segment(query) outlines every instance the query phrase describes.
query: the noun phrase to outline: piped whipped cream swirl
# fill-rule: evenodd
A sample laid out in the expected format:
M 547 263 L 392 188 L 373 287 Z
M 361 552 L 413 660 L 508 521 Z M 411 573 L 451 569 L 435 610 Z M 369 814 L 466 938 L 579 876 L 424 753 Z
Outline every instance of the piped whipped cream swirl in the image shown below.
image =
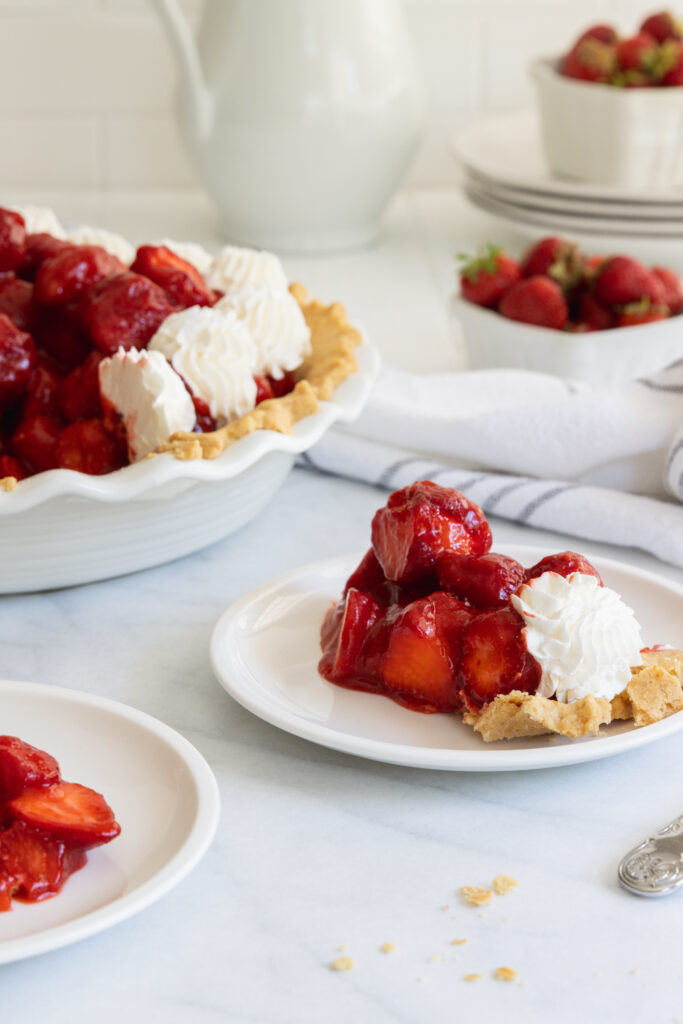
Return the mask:
M 274 253 L 227 245 L 217 252 L 205 277 L 210 288 L 226 292 L 244 285 L 267 288 L 285 293 L 288 288 L 287 276 L 279 259 Z
M 311 350 L 310 331 L 298 303 L 289 292 L 248 286 L 229 291 L 216 305 L 216 309 L 233 312 L 247 327 L 256 344 L 258 355 L 258 373 L 268 374 L 276 379 L 281 379 L 285 373 L 298 367 Z
M 65 239 L 67 234 L 64 228 L 51 208 L 29 205 L 12 207 L 15 211 L 21 214 L 24 219 L 27 234 L 36 234 L 45 233 L 59 239 Z
M 256 384 L 253 377 L 257 370 L 257 348 L 245 324 L 239 320 L 234 312 L 222 311 L 215 307 L 202 307 L 194 306 L 167 317 L 149 343 L 149 349 L 163 354 L 187 383 L 194 394 L 206 401 L 214 418 L 221 425 L 248 412 L 254 407 L 256 399 Z
M 642 640 L 639 626 L 632 611 L 615 591 L 601 586 L 595 576 L 574 572 L 566 578 L 554 572 L 546 572 L 522 586 L 517 594 L 511 596 L 512 604 L 525 621 L 525 637 L 528 650 L 541 665 L 542 677 L 537 692 L 544 697 L 556 696 L 557 700 L 566 703 L 591 695 L 609 700 L 624 689 L 631 677 L 631 669 L 642 664 Z
M 132 349 L 126 351 L 121 349 L 113 356 L 102 361 L 98 369 L 101 395 L 121 414 L 126 431 L 130 460 L 135 461 L 154 451 L 176 431 L 192 431 L 196 418 L 193 402 L 181 379 L 161 353 Z

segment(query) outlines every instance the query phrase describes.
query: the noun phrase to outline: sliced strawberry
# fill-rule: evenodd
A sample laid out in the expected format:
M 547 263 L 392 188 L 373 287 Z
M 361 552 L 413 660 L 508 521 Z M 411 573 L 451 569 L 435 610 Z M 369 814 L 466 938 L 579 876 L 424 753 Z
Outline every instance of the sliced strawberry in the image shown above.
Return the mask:
M 129 269 L 134 273 L 143 275 L 163 288 L 177 306 L 184 308 L 196 305 L 203 306 L 212 306 L 215 301 L 213 293 L 208 287 L 200 273 L 194 265 L 183 259 L 165 246 L 144 245 L 138 248 L 135 260 Z
M 165 318 L 177 310 L 165 291 L 146 277 L 127 271 L 99 282 L 88 291 L 81 302 L 80 311 L 83 323 L 90 335 L 93 345 L 106 355 L 113 355 L 121 346 L 125 349 L 145 347 Z
M 255 404 L 257 405 L 264 401 L 274 398 L 274 392 L 270 380 L 267 376 L 259 375 L 255 375 L 254 380 L 257 387 Z
M 61 416 L 61 412 L 58 398 L 62 380 L 54 366 L 49 364 L 44 357 L 34 369 L 29 381 L 21 412 L 24 417 L 42 414 L 57 418 Z
M 396 700 L 407 707 L 427 713 L 456 711 L 461 705 L 457 681 L 461 638 L 472 615 L 465 605 L 448 595 L 438 591 L 425 598 L 421 598 L 402 609 L 391 630 L 387 649 L 381 661 L 380 675 L 386 691 Z
M 57 468 L 56 445 L 62 431 L 62 423 L 54 418 L 43 414 L 35 414 L 22 419 L 12 435 L 10 443 L 12 453 L 29 463 L 33 468 L 39 471 L 44 471 Z
M 331 671 L 334 679 L 342 679 L 356 676 L 361 677 L 365 674 L 361 656 L 363 646 L 372 628 L 382 615 L 383 609 L 373 596 L 351 587 L 346 593 L 338 620 L 336 646 L 331 663 Z
M 602 580 L 598 572 L 584 556 L 571 551 L 565 551 L 547 556 L 526 571 L 525 580 L 528 581 L 541 575 L 546 572 L 554 572 L 561 576 L 566 577 L 573 573 L 580 573 L 595 576 L 602 587 Z
M 0 313 L 7 314 L 21 331 L 31 332 L 32 316 L 33 285 L 29 282 L 21 279 L 12 274 L 7 274 L 0 277 Z
M 296 381 L 293 373 L 289 372 L 284 374 L 281 378 L 275 378 L 269 375 L 267 379 L 270 384 L 274 397 L 278 398 L 290 393 L 296 385 Z
M 28 387 L 32 374 L 37 362 L 36 346 L 32 337 L 18 328 L 14 322 L 5 313 L 0 313 L 0 413 L 4 412 L 9 406 L 24 394 Z
M 358 566 L 348 579 L 344 591 L 344 595 L 352 588 L 358 589 L 377 597 L 378 594 L 383 592 L 386 582 L 383 570 L 372 548 L 363 556 Z
M 103 414 L 100 400 L 99 379 L 98 369 L 100 363 L 104 357 L 100 351 L 93 351 L 87 357 L 84 362 L 69 373 L 61 382 L 59 393 L 59 406 L 62 414 L 69 423 L 74 423 L 80 420 L 98 418 Z
M 503 555 L 489 552 L 481 556 L 473 555 L 446 554 L 441 557 L 437 565 L 437 574 L 440 586 L 446 591 L 480 609 L 488 609 L 507 605 L 510 594 L 517 590 L 525 581 L 525 570 L 518 561 Z
M 15 818 L 45 833 L 51 838 L 72 847 L 86 849 L 109 842 L 120 833 L 120 827 L 115 820 L 114 813 L 101 795 L 83 785 L 61 781 L 46 788 L 27 789 L 9 802 L 8 806 L 11 813 Z
M 58 892 L 68 877 L 86 863 L 86 856 L 82 849 L 68 849 L 64 843 L 44 835 L 22 822 L 15 822 L 11 827 L 0 833 L 0 909 L 8 909 L 7 896 L 12 894 L 32 902 L 38 901 Z
M 0 207 L 0 272 L 19 270 L 25 260 L 26 238 L 25 223 L 23 217 L 17 212 Z
M 91 475 L 101 475 L 112 472 L 123 467 L 128 461 L 126 449 L 106 429 L 101 419 L 88 419 L 71 424 L 62 431 L 56 445 L 55 454 L 58 465 L 62 468 L 79 471 Z
M 491 543 L 491 532 L 482 510 L 458 491 L 440 486 L 428 481 L 420 481 L 393 493 L 389 498 L 386 506 L 375 514 L 372 524 L 372 542 L 374 551 L 387 579 L 402 585 L 412 585 L 429 582 L 433 577 L 437 559 L 446 552 L 482 554 L 489 550 Z
M 14 736 L 2 735 L 0 739 L 0 802 L 11 800 L 29 787 L 38 787 L 51 785 L 60 780 L 59 765 L 54 757 Z
M 26 236 L 26 244 L 24 260 L 20 271 L 22 278 L 33 282 L 36 273 L 41 264 L 47 259 L 68 248 L 72 248 L 72 243 L 54 237 L 46 233 L 35 233 Z
M 524 621 L 510 606 L 496 611 L 482 613 L 473 618 L 465 630 L 462 641 L 461 672 L 462 696 L 467 706 L 474 711 L 493 701 L 496 696 L 518 690 L 532 693 L 536 691 L 541 677 L 541 667 L 527 650 L 523 635 Z
M 33 475 L 25 465 L 17 459 L 9 455 L 0 455 L 0 479 L 12 477 L 19 481 Z
M 35 295 L 38 302 L 47 305 L 62 305 L 72 302 L 96 283 L 123 270 L 124 266 L 117 258 L 99 246 L 72 246 L 62 250 L 42 263 L 37 272 L 35 282 Z

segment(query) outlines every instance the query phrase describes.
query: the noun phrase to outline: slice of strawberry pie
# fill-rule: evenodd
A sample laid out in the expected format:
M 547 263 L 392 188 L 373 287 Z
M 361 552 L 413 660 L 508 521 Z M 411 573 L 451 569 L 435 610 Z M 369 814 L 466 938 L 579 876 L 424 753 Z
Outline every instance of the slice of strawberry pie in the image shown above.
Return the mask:
M 347 582 L 341 601 L 329 611 L 322 626 L 320 673 L 336 685 L 386 695 L 407 708 L 427 713 L 456 711 L 488 741 L 552 732 L 575 737 L 597 732 L 601 724 L 632 717 L 636 726 L 649 724 L 683 708 L 683 652 L 667 649 L 645 650 L 634 614 L 615 591 L 605 587 L 598 572 L 583 556 L 569 551 L 549 556 L 528 569 L 508 556 L 491 552 L 491 531 L 482 510 L 459 492 L 423 480 L 393 493 L 372 520 L 372 547 Z

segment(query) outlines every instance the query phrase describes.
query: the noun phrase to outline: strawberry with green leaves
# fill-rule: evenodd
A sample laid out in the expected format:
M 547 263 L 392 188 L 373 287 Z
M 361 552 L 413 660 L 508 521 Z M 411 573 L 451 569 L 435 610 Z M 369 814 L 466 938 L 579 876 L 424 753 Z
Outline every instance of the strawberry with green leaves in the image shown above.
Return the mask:
M 464 255 L 458 256 L 463 264 L 460 274 L 461 295 L 472 303 L 490 308 L 496 307 L 504 294 L 522 276 L 519 264 L 507 255 L 502 248 L 488 244 L 483 252 L 473 258 Z

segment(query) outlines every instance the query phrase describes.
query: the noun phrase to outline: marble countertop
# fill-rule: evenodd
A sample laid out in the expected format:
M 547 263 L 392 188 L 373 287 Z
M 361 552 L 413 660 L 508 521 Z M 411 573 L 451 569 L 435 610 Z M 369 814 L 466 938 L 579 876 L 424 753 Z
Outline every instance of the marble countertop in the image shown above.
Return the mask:
M 677 944 L 683 925 L 681 898 L 639 900 L 618 889 L 615 867 L 625 850 L 683 811 L 683 801 L 673 782 L 683 774 L 683 748 L 677 736 L 612 759 L 564 769 L 487 775 L 429 772 L 367 762 L 308 744 L 259 721 L 232 701 L 213 678 L 207 649 L 212 628 L 226 606 L 246 590 L 301 563 L 357 550 L 366 544 L 369 519 L 385 495 L 371 487 L 295 468 L 272 505 L 241 532 L 191 557 L 136 575 L 70 590 L 2 598 L 3 675 L 104 694 L 149 712 L 183 733 L 209 761 L 221 786 L 222 818 L 215 841 L 202 862 L 180 886 L 136 917 L 84 942 L 0 969 L 3 1020 L 53 1022 L 93 1019 L 101 1024 L 161 1020 L 166 1024 L 320 1024 L 412 1024 L 469 1021 L 587 1022 L 683 1022 L 683 969 Z M 457 368 L 463 358 L 446 311 L 454 252 L 475 240 L 483 225 L 453 193 L 404 195 L 394 207 L 382 246 L 356 255 L 288 261 L 288 269 L 324 298 L 342 297 L 380 345 L 386 359 L 416 369 Z M 62 197 L 62 216 L 89 218 L 135 237 L 171 234 L 215 243 L 208 210 L 198 197 L 185 198 L 174 208 L 132 197 Z M 520 887 L 482 910 L 465 905 L 456 892 L 461 885 L 488 885 L 498 872 L 516 876 Z M 558 549 L 577 544 L 569 538 L 492 520 L 496 544 L 539 543 Z M 611 555 L 683 582 L 683 573 L 638 552 L 581 542 L 582 551 Z M 327 967 L 339 954 L 354 957 L 354 970 L 337 973 Z M 519 976 L 512 984 L 493 979 L 499 966 L 513 967 Z

